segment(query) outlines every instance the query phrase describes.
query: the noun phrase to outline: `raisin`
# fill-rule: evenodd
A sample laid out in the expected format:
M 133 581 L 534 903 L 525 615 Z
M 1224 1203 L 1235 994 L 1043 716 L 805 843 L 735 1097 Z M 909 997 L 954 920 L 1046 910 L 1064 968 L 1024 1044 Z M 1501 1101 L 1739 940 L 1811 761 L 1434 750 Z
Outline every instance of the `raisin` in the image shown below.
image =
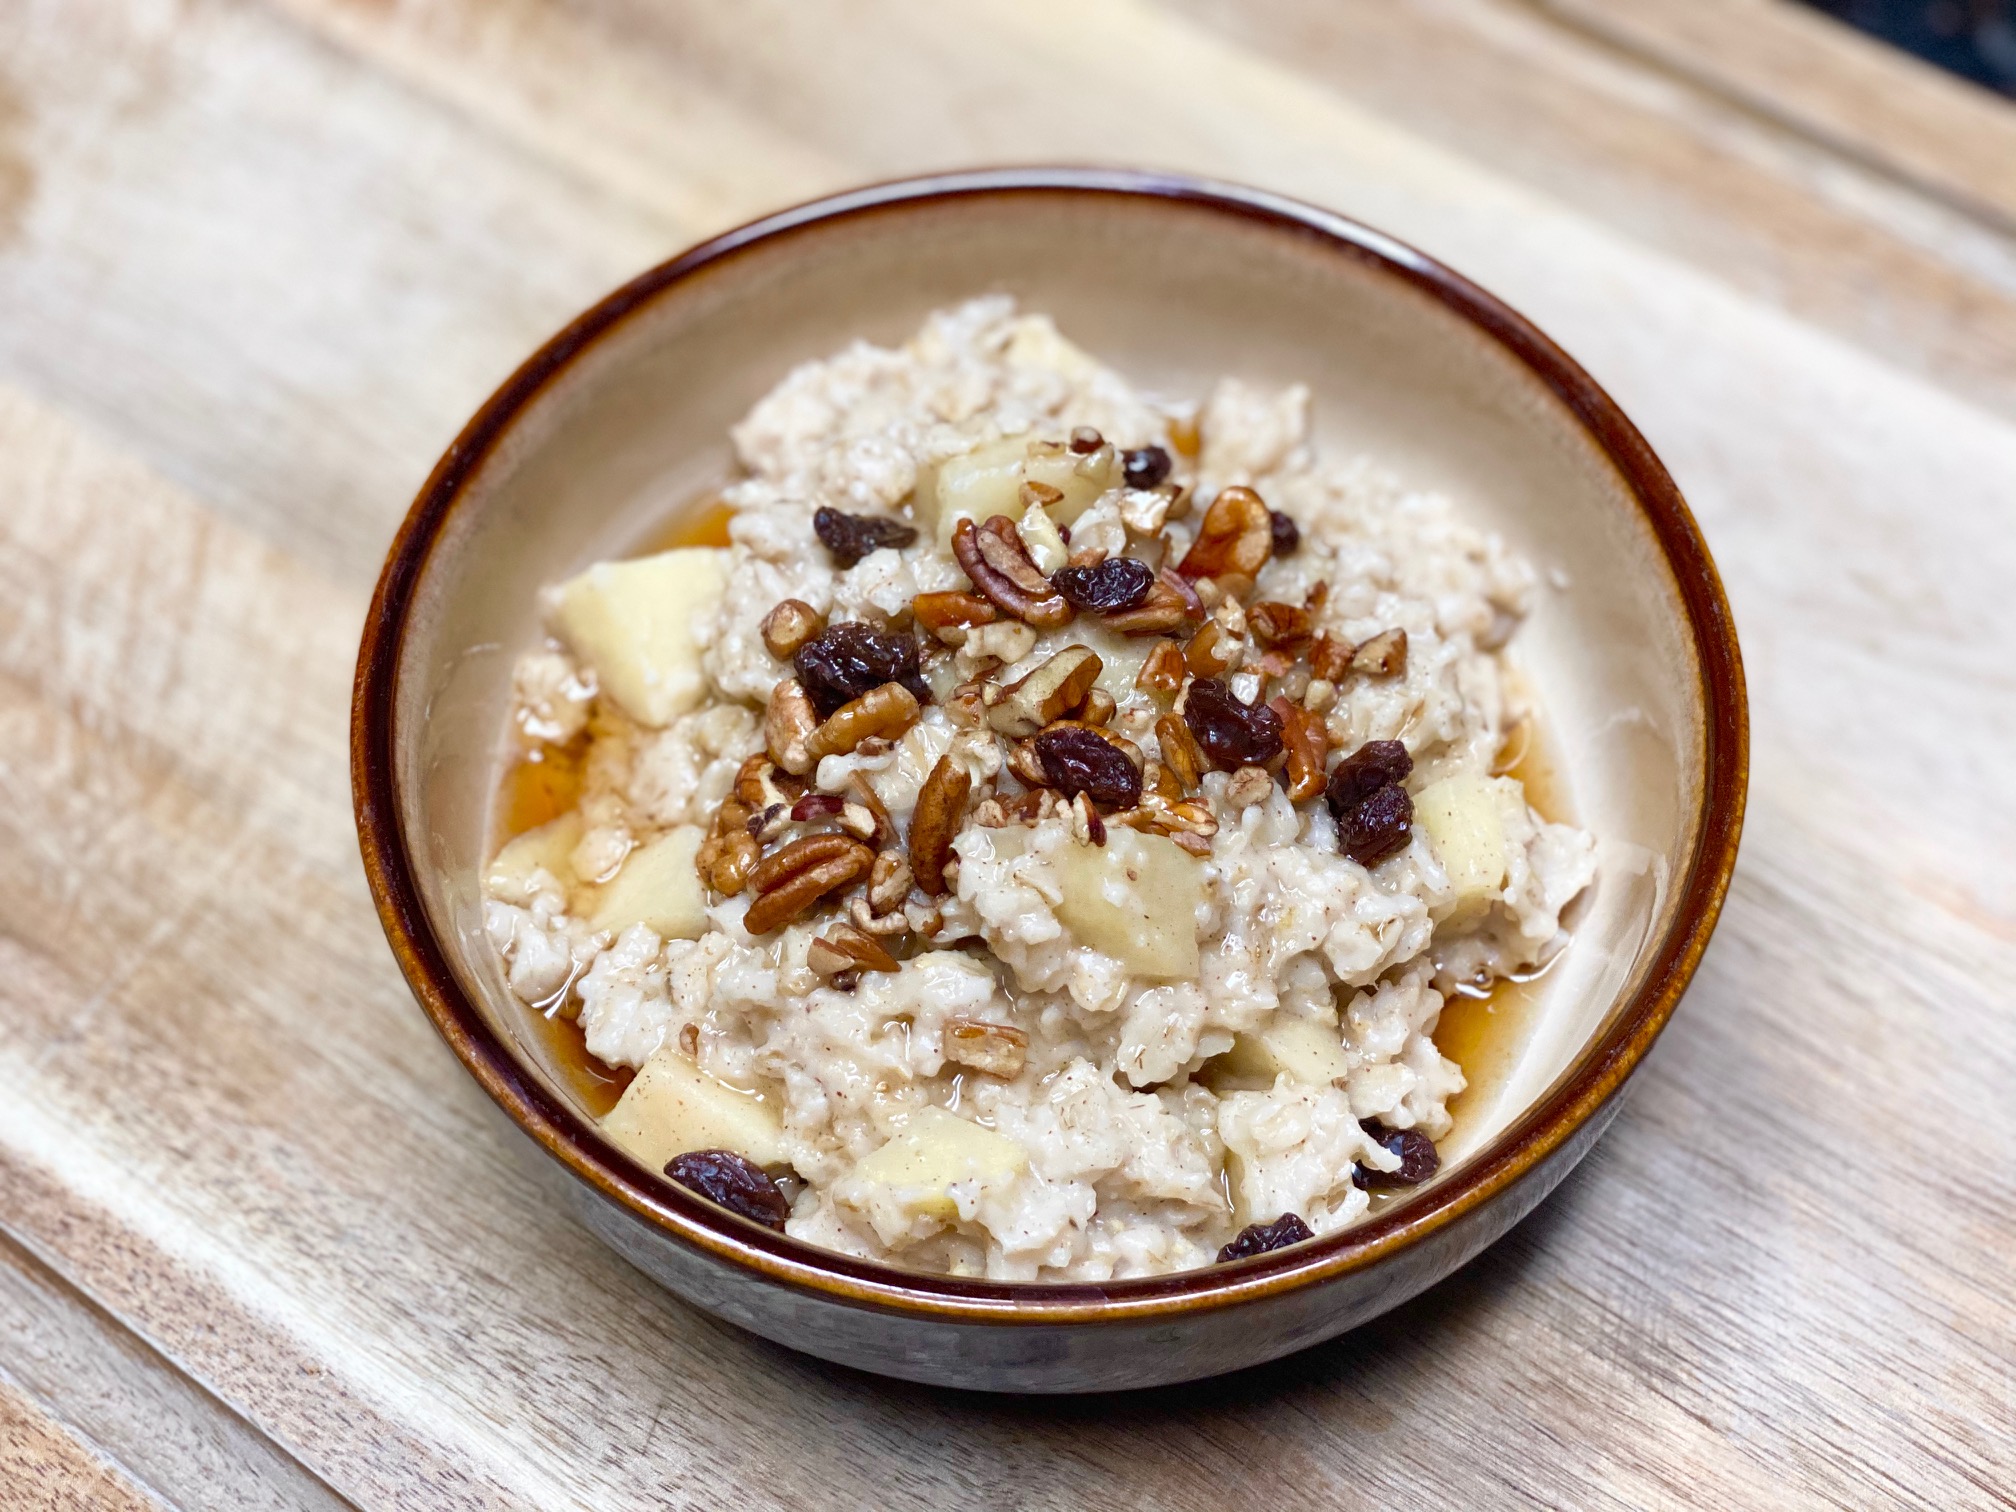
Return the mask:
M 1342 760 L 1332 772 L 1328 782 L 1327 799 L 1333 814 L 1341 820 L 1349 811 L 1381 788 L 1401 782 L 1411 773 L 1413 764 L 1403 742 L 1388 740 L 1369 742 Z
M 1264 705 L 1249 705 L 1240 701 L 1223 681 L 1206 677 L 1190 683 L 1184 706 L 1184 720 L 1205 755 L 1221 770 L 1232 771 L 1247 765 L 1265 765 L 1284 749 L 1280 716 Z
M 1274 1251 L 1313 1238 L 1314 1234 L 1298 1215 L 1288 1212 L 1269 1224 L 1252 1224 L 1243 1229 L 1232 1242 L 1221 1248 L 1217 1256 L 1218 1263 L 1227 1263 Z
M 1061 568 L 1050 577 L 1052 583 L 1068 602 L 1082 610 L 1101 613 L 1118 612 L 1134 608 L 1146 598 L 1156 579 L 1154 571 L 1145 563 L 1127 557 L 1109 557 L 1091 566 Z
M 849 569 L 875 550 L 887 548 L 901 549 L 915 543 L 918 533 L 915 528 L 892 518 L 848 514 L 829 507 L 820 507 L 814 515 L 814 530 L 840 567 Z
M 1160 446 L 1151 445 L 1122 453 L 1124 480 L 1128 487 L 1136 489 L 1152 489 L 1166 480 L 1171 472 L 1172 464 L 1169 454 Z
M 1034 738 L 1035 751 L 1050 785 L 1068 797 L 1083 792 L 1092 802 L 1118 808 L 1131 808 L 1139 802 L 1142 776 L 1122 750 L 1090 729 L 1070 725 L 1046 728 Z
M 1379 1144 L 1402 1161 L 1398 1170 L 1385 1172 L 1374 1170 L 1360 1163 L 1354 1164 L 1352 1176 L 1354 1185 L 1365 1190 L 1416 1186 L 1432 1177 L 1439 1170 L 1439 1156 L 1433 1141 L 1418 1129 L 1394 1130 L 1375 1120 L 1361 1120 L 1361 1128 Z
M 736 1214 L 777 1231 L 783 1231 L 791 1210 L 781 1190 L 765 1172 L 737 1153 L 723 1149 L 691 1151 L 679 1155 L 666 1165 L 664 1174 L 672 1180 Z
M 1279 510 L 1269 510 L 1273 558 L 1280 558 L 1292 555 L 1299 547 L 1301 538 L 1299 528 L 1293 519 Z
M 1367 867 L 1374 866 L 1405 849 L 1411 836 L 1412 802 L 1406 791 L 1395 783 L 1377 790 L 1337 819 L 1340 852 Z
M 908 634 L 883 632 L 856 621 L 833 625 L 801 647 L 792 659 L 795 671 L 822 720 L 842 705 L 887 682 L 897 682 L 926 704 L 932 696 L 920 673 L 918 643 Z

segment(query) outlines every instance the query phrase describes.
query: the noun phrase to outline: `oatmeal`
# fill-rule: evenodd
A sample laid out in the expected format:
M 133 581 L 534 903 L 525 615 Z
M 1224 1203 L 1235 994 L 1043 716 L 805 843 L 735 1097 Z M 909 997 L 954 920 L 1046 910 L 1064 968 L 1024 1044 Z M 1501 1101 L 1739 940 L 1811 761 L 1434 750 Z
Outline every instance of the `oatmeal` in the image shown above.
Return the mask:
M 1464 1075 L 1432 1039 L 1446 999 L 1540 965 L 1567 945 L 1560 914 L 1594 877 L 1591 836 L 1541 818 L 1501 761 L 1532 717 L 1504 652 L 1536 589 L 1532 570 L 1438 497 L 1406 490 L 1365 462 L 1323 463 L 1311 451 L 1308 392 L 1223 381 L 1200 407 L 1150 399 L 1034 315 L 997 296 L 938 313 L 901 349 L 859 345 L 791 372 L 732 433 L 746 477 L 726 491 L 729 543 L 600 564 L 545 593 L 546 640 L 515 669 L 515 740 L 580 770 L 578 803 L 504 845 L 486 877 L 486 923 L 512 991 L 539 1012 L 575 1019 L 590 1056 L 636 1073 L 604 1124 L 617 1144 L 702 1195 L 807 1242 L 905 1266 L 1012 1280 L 1103 1280 L 1226 1262 L 1338 1230 L 1363 1215 L 1374 1192 L 1428 1180 Z

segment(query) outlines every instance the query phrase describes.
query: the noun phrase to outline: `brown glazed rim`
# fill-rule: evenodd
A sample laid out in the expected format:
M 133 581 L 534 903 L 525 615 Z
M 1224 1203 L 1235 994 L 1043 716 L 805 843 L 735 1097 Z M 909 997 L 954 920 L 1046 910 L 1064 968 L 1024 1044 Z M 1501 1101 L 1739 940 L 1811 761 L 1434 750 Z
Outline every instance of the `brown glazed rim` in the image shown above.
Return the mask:
M 580 1181 L 682 1244 L 769 1280 L 852 1306 L 951 1321 L 1008 1325 L 1147 1320 L 1243 1304 L 1369 1267 L 1487 1204 L 1547 1158 L 1624 1083 L 1670 1018 L 1718 919 L 1736 857 L 1746 795 L 1748 731 L 1743 671 L 1732 617 L 1708 550 L 1677 487 L 1640 433 L 1592 378 L 1536 327 L 1498 299 L 1422 253 L 1345 217 L 1268 193 L 1168 174 L 1081 168 L 1025 168 L 958 173 L 880 184 L 782 211 L 706 241 L 613 292 L 547 341 L 481 408 L 435 467 L 394 540 L 365 623 L 352 706 L 352 790 L 364 864 L 387 937 L 415 996 L 464 1065 L 512 1119 Z M 1017 198 L 1154 200 L 1259 224 L 1376 268 L 1439 301 L 1515 357 L 1566 406 L 1624 483 L 1663 551 L 1691 629 L 1705 708 L 1704 806 L 1692 855 L 1677 888 L 1678 909 L 1640 984 L 1596 1041 L 1533 1108 L 1445 1180 L 1356 1227 L 1287 1250 L 1226 1266 L 1102 1284 L 992 1282 L 909 1272 L 806 1245 L 737 1218 L 634 1163 L 524 1065 L 471 1003 L 427 917 L 394 786 L 396 682 L 405 630 L 429 556 L 471 481 L 519 417 L 585 352 L 641 308 L 757 247 L 773 250 L 832 224 L 958 202 Z

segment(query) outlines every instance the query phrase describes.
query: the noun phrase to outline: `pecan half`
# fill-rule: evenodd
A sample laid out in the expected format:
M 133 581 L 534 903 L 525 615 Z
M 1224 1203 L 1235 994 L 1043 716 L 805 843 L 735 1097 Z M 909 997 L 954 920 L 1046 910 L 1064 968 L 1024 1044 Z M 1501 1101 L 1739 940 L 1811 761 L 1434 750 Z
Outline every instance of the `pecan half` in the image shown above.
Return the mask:
M 917 594 L 911 605 L 914 621 L 944 644 L 956 646 L 965 643 L 970 628 L 994 622 L 999 614 L 991 602 L 977 594 L 956 590 Z
M 1328 747 L 1327 734 L 1321 719 L 1285 696 L 1276 696 L 1268 704 L 1281 719 L 1283 740 L 1287 754 L 1286 789 L 1292 802 L 1302 802 L 1324 791 L 1327 779 L 1324 762 Z
M 1006 516 L 994 516 L 977 528 L 970 519 L 959 520 L 952 541 L 954 556 L 980 593 L 1004 613 L 1040 628 L 1057 628 L 1070 621 L 1076 611 L 1036 568 L 1012 523 Z
M 822 898 L 869 872 L 875 853 L 861 843 L 841 834 L 822 834 L 801 838 L 764 859 L 750 874 L 747 885 L 756 895 L 744 918 L 744 928 L 754 935 L 766 934 L 800 917 Z
M 956 1015 L 944 1021 L 943 1052 L 947 1061 L 1009 1080 L 1019 1074 L 1025 1065 L 1029 1040 L 1026 1033 L 1011 1026 Z
M 767 650 L 779 660 L 788 660 L 804 645 L 824 629 L 824 616 L 804 602 L 796 599 L 786 599 L 775 606 L 761 622 L 761 635 Z
M 1272 554 L 1273 527 L 1270 512 L 1258 494 L 1245 486 L 1235 485 L 1221 490 L 1200 521 L 1199 533 L 1177 569 L 1185 578 L 1211 577 L 1220 578 L 1233 573 L 1255 578 Z
M 1176 714 L 1168 713 L 1158 719 L 1155 730 L 1164 766 L 1186 792 L 1194 790 L 1208 764 L 1186 722 Z
M 768 754 L 777 765 L 794 776 L 804 776 L 815 763 L 806 744 L 820 721 L 808 695 L 797 679 L 782 679 L 773 689 L 766 710 L 764 730 Z
M 951 843 L 962 822 L 972 780 L 966 768 L 948 755 L 940 758 L 919 791 L 912 818 L 909 844 L 910 864 L 917 887 L 928 896 L 941 896 L 947 891 L 945 867 L 952 854 Z
M 848 923 L 836 923 L 822 936 L 814 940 L 807 953 L 807 966 L 817 974 L 829 977 L 846 970 L 893 972 L 900 970 L 899 962 L 876 937 Z
M 1187 665 L 1181 648 L 1172 639 L 1157 640 L 1142 665 L 1135 682 L 1137 689 L 1157 695 L 1172 695 L 1180 690 L 1187 672 Z
M 1016 682 L 1002 689 L 1000 697 L 988 710 L 988 723 L 998 732 L 1011 738 L 1029 737 L 1054 720 L 1081 705 L 1103 667 L 1100 657 L 1086 646 L 1074 645 L 1059 651 Z
M 1351 670 L 1378 676 L 1393 676 L 1404 672 L 1407 660 L 1408 640 L 1404 629 L 1394 628 L 1384 631 L 1358 646 L 1351 656 L 1350 663 Z
M 1305 608 L 1276 601 L 1263 601 L 1246 610 L 1248 625 L 1254 637 L 1267 647 L 1296 645 L 1309 639 L 1311 632 L 1310 616 Z
M 884 684 L 843 705 L 812 731 L 805 741 L 805 750 L 814 762 L 826 756 L 851 752 L 869 737 L 896 737 L 916 723 L 921 709 L 916 697 L 903 685 L 893 682 Z

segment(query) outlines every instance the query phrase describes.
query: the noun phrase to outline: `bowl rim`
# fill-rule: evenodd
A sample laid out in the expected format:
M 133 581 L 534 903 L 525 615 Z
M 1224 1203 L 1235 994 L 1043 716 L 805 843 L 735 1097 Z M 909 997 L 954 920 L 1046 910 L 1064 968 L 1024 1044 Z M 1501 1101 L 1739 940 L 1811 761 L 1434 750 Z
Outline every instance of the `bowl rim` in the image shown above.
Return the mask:
M 687 1247 L 765 1279 L 861 1309 L 1000 1326 L 1137 1321 L 1248 1304 L 1370 1267 L 1482 1208 L 1547 1159 L 1621 1088 L 1670 1018 L 1702 955 L 1725 900 L 1740 840 L 1748 777 L 1748 722 L 1743 668 L 1732 615 L 1711 555 L 1678 488 L 1645 439 L 1608 394 L 1552 340 L 1510 306 L 1422 252 L 1345 216 L 1270 192 L 1185 175 L 1132 169 L 1039 166 L 954 172 L 877 183 L 775 212 L 701 242 L 609 293 L 545 342 L 483 403 L 433 469 L 392 542 L 363 627 L 350 720 L 353 801 L 365 871 L 387 939 L 417 1001 L 468 1071 L 521 1130 L 602 1198 Z M 642 308 L 739 255 L 847 221 L 958 202 L 1018 196 L 1159 202 L 1263 224 L 1389 274 L 1434 298 L 1513 356 L 1565 405 L 1641 510 L 1672 574 L 1691 634 L 1704 709 L 1704 768 L 1699 827 L 1669 926 L 1636 990 L 1544 1096 L 1445 1179 L 1355 1227 L 1282 1251 L 1227 1265 L 1103 1283 L 1004 1282 L 918 1273 L 808 1245 L 734 1216 L 633 1162 L 525 1066 L 465 993 L 427 916 L 393 781 L 397 682 L 408 620 L 430 555 L 470 484 L 519 418 L 570 366 Z

